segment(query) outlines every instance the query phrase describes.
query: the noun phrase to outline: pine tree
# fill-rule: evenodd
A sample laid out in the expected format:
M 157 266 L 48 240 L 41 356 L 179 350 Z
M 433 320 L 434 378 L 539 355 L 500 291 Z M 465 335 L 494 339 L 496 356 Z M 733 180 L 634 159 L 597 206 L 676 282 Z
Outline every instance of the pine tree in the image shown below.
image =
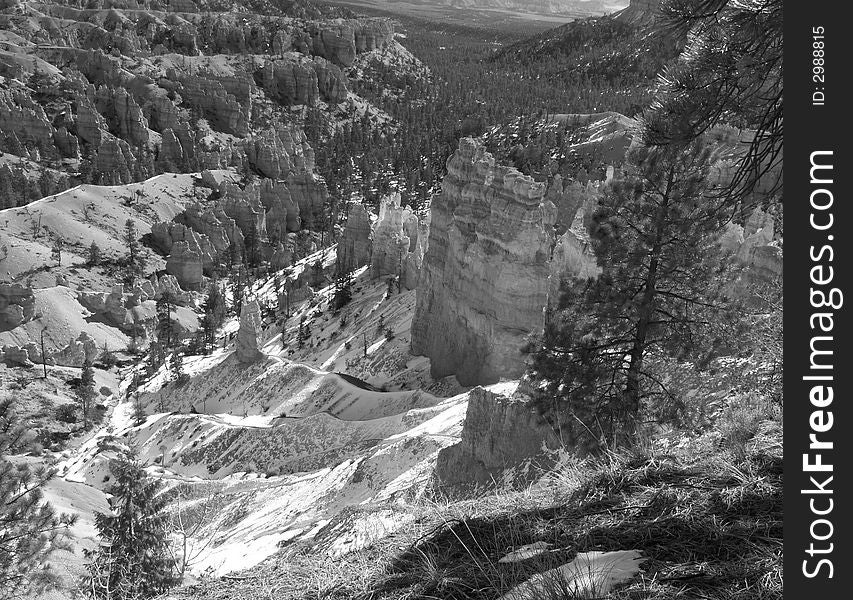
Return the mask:
M 126 284 L 132 284 L 133 280 L 143 274 L 145 266 L 145 260 L 141 253 L 141 249 L 139 241 L 137 237 L 137 231 L 135 221 L 129 219 L 125 222 L 124 241 L 128 251 L 127 262 L 127 268 L 124 279 Z
M 543 348 L 535 358 L 535 372 L 546 384 L 538 404 L 555 426 L 572 428 L 572 424 L 581 423 L 580 434 L 593 433 L 594 441 L 612 442 L 622 435 L 631 436 L 646 401 L 675 402 L 674 396 L 647 361 L 657 353 L 681 357 L 698 353 L 699 332 L 708 325 L 709 311 L 725 311 L 726 303 L 720 292 L 721 251 L 715 246 L 717 235 L 729 217 L 724 205 L 708 187 L 707 178 L 712 153 L 698 141 L 682 152 L 673 147 L 634 150 L 630 156 L 632 170 L 606 193 L 592 219 L 591 233 L 594 249 L 602 272 L 597 279 L 568 282 L 546 329 Z
M 226 308 L 225 299 L 218 282 L 214 281 L 209 285 L 207 296 L 202 306 L 201 333 L 202 352 L 206 354 L 208 346 L 215 344 L 216 338 L 216 332 L 224 321 L 226 313 Z
M 246 234 L 244 243 L 245 249 L 244 258 L 247 266 L 251 268 L 257 267 L 259 263 L 260 247 L 261 240 L 257 224 L 253 222 Z
M 171 356 L 169 363 L 169 368 L 172 378 L 178 385 L 182 385 L 189 380 L 189 376 L 185 373 L 183 363 L 183 355 L 181 351 L 175 351 Z
M 34 468 L 25 462 L 12 462 L 6 457 L 10 454 L 22 454 L 31 448 L 33 435 L 29 429 L 20 424 L 12 411 L 12 400 L 0 400 L 0 600 L 8 600 L 25 597 L 36 597 L 47 588 L 58 582 L 57 576 L 47 563 L 50 555 L 55 549 L 68 548 L 64 538 L 66 528 L 76 520 L 68 515 L 58 516 L 50 504 L 43 501 L 43 486 L 56 473 L 43 467 Z
M 139 373 L 134 373 L 130 384 L 127 391 L 128 400 L 133 400 L 133 409 L 132 418 L 135 425 L 141 425 L 146 421 L 147 417 L 141 402 L 139 388 L 141 383 Z
M 164 359 L 165 350 L 161 342 L 153 340 L 150 345 L 147 360 L 146 370 L 149 376 L 154 375 L 163 363 Z
M 781 173 L 783 126 L 783 0 L 665 0 L 660 7 L 660 27 L 672 37 L 683 36 L 687 42 L 678 60 L 667 69 L 656 92 L 656 100 L 644 117 L 644 136 L 648 144 L 683 144 L 695 139 L 717 124 L 753 129 L 755 133 L 746 152 L 741 158 L 733 181 L 724 191 L 730 200 L 740 201 L 752 194 L 760 180 L 765 180 L 762 187 L 776 193 L 781 187 Z
M 238 269 L 232 280 L 232 308 L 235 315 L 239 316 L 242 309 L 242 307 L 246 290 L 246 276 L 244 276 L 242 267 Z
M 94 517 L 100 540 L 99 548 L 85 551 L 88 572 L 83 581 L 84 593 L 93 600 L 140 599 L 156 597 L 179 582 L 175 572 L 175 565 L 169 554 L 165 509 L 166 503 L 159 482 L 149 478 L 134 451 L 127 450 L 109 465 L 114 479 L 105 491 L 110 497 L 110 514 L 98 513 Z
M 81 376 L 81 380 L 75 390 L 75 394 L 81 406 L 84 418 L 84 427 L 88 429 L 91 420 L 89 420 L 92 403 L 96 395 L 94 375 L 94 371 L 90 360 L 86 359 L 82 367 Z
M 87 262 L 88 266 L 95 266 L 100 264 L 102 257 L 101 248 L 93 241 L 89 248 Z
M 305 342 L 310 339 L 310 328 L 306 321 L 306 317 L 303 315 L 300 319 L 299 325 L 297 333 L 297 346 L 301 349 L 305 347 Z
M 156 302 L 157 324 L 158 340 L 164 349 L 168 349 L 172 347 L 176 340 L 173 339 L 173 328 L 171 315 L 174 307 L 174 297 L 171 291 L 166 288 Z
M 347 304 L 352 300 L 352 288 L 353 280 L 351 271 L 345 271 L 336 278 L 334 289 L 333 304 L 334 310 L 337 311 Z
M 51 253 L 52 258 L 57 261 L 57 266 L 60 266 L 61 264 L 63 245 L 63 240 L 60 238 L 56 238 L 52 246 Z

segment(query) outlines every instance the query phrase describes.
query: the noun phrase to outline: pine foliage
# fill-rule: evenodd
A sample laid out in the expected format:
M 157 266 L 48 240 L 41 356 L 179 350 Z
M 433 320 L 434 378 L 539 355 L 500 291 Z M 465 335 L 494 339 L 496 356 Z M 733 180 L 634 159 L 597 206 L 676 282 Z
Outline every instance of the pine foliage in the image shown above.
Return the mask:
M 95 519 L 100 541 L 99 548 L 86 552 L 88 573 L 83 582 L 84 593 L 93 600 L 139 600 L 155 597 L 179 582 L 169 552 L 167 530 L 166 500 L 161 492 L 161 484 L 148 476 L 133 450 L 127 450 L 110 465 L 114 480 L 106 490 L 110 497 L 110 514 L 97 513 Z

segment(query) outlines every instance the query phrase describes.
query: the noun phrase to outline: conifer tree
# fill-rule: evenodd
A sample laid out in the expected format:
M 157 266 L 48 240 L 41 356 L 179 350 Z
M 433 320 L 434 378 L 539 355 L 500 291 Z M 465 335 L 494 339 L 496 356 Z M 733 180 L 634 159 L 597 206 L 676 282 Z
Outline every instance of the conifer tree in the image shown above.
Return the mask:
M 683 144 L 695 139 L 716 125 L 730 125 L 755 131 L 746 153 L 741 156 L 734 179 L 723 191 L 732 201 L 744 201 L 755 190 L 759 180 L 764 180 L 763 187 L 775 192 L 781 188 L 781 173 L 783 126 L 783 0 L 665 0 L 661 5 L 660 27 L 674 37 L 683 36 L 687 41 L 679 59 L 662 74 L 652 108 L 644 116 L 644 136 L 648 144 Z
M 247 281 L 247 275 L 244 275 L 244 271 L 242 268 L 238 268 L 236 273 L 232 278 L 232 309 L 235 315 L 239 316 L 242 309 L 242 306 L 245 298 Z
M 334 310 L 337 311 L 347 304 L 352 300 L 352 273 L 349 271 L 345 271 L 339 275 L 335 281 L 333 303 Z
M 593 442 L 631 435 L 646 401 L 675 401 L 672 392 L 663 384 L 647 360 L 657 353 L 682 357 L 698 353 L 699 332 L 708 325 L 709 312 L 725 312 L 726 302 L 720 291 L 721 250 L 716 246 L 717 235 L 730 216 L 723 200 L 715 197 L 706 180 L 712 153 L 698 141 L 685 150 L 668 147 L 656 149 L 640 148 L 631 152 L 631 170 L 606 193 L 592 218 L 591 235 L 601 274 L 595 279 L 567 282 L 545 332 L 543 349 L 535 356 L 535 372 L 546 383 L 538 405 L 555 426 L 562 428 L 581 423 L 580 432 L 593 435 Z
M 141 276 L 144 271 L 145 264 L 145 260 L 141 253 L 141 247 L 137 235 L 137 231 L 135 221 L 129 218 L 125 223 L 124 241 L 128 251 L 127 262 L 127 270 L 125 274 L 125 283 L 131 284 L 136 277 Z
M 173 328 L 171 316 L 174 306 L 174 297 L 171 291 L 166 288 L 156 302 L 158 340 L 164 349 L 171 348 L 175 342 L 173 334 Z
M 216 331 L 222 324 L 225 318 L 226 310 L 225 299 L 218 282 L 214 281 L 209 285 L 207 296 L 202 306 L 201 333 L 202 352 L 206 353 L 209 346 L 214 344 L 216 340 Z
M 100 542 L 98 548 L 86 551 L 87 573 L 83 581 L 83 590 L 87 597 L 96 600 L 146 599 L 159 595 L 178 583 L 174 561 L 170 558 L 165 513 L 166 501 L 161 491 L 161 484 L 148 476 L 134 451 L 127 450 L 109 464 L 114 479 L 105 491 L 110 497 L 110 513 L 97 513 L 94 519 Z
M 169 368 L 172 378 L 179 386 L 187 382 L 190 377 L 184 372 L 183 359 L 183 355 L 181 351 L 177 349 L 171 356 L 169 363 Z
M 61 238 L 57 238 L 53 243 L 51 252 L 52 254 L 52 258 L 57 261 L 57 266 L 61 265 L 62 254 L 63 246 L 63 242 Z
M 90 360 L 86 359 L 82 367 L 81 376 L 81 380 L 75 390 L 75 394 L 81 406 L 84 418 L 84 427 L 88 429 L 90 422 L 90 413 L 93 401 L 96 395 L 94 375 L 94 371 Z
M 33 434 L 19 422 L 13 413 L 11 399 L 1 399 L 0 404 L 0 600 L 10 600 L 25 597 L 38 597 L 41 592 L 58 582 L 56 573 L 51 569 L 47 561 L 54 550 L 67 547 L 64 537 L 66 528 L 76 520 L 68 515 L 57 515 L 52 506 L 43 499 L 43 486 L 56 473 L 43 467 L 35 468 L 24 462 L 12 462 L 6 457 L 10 454 L 21 454 L 29 450 L 33 442 Z
M 95 266 L 100 264 L 102 257 L 101 248 L 93 241 L 89 248 L 87 262 L 88 266 Z
M 138 426 L 145 422 L 147 416 L 142 405 L 141 401 L 139 388 L 141 383 L 139 373 L 135 372 L 127 391 L 127 399 L 133 401 L 133 410 L 132 417 L 134 424 Z

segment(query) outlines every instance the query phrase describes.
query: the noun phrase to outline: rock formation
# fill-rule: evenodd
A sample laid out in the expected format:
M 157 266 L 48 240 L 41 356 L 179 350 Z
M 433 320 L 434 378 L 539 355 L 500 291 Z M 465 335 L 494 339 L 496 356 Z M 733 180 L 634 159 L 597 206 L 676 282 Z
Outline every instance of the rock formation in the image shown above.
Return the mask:
M 539 469 L 548 465 L 546 450 L 555 450 L 561 446 L 559 438 L 531 404 L 529 397 L 515 390 L 509 390 L 505 393 L 497 393 L 478 387 L 470 391 L 465 421 L 460 442 L 439 452 L 436 467 L 436 478 L 443 489 L 463 488 L 500 482 L 507 476 L 513 477 L 511 483 L 524 482 L 524 473 L 510 473 L 510 469 L 528 466 L 524 464 L 536 456 Z
M 782 276 L 783 266 L 783 254 L 780 240 L 775 239 L 775 219 L 757 207 L 747 219 L 743 226 L 731 225 L 721 241 L 721 245 L 734 253 L 737 261 L 748 268 L 748 277 L 754 281 L 770 281 Z
M 126 306 L 126 297 L 123 285 L 119 284 L 109 292 L 80 292 L 77 299 L 81 305 L 99 318 L 121 329 L 126 329 L 130 324 L 128 317 L 128 310 Z M 150 296 L 144 296 L 145 300 L 153 296 L 153 288 Z M 137 302 L 143 300 L 138 298 Z
M 250 363 L 258 361 L 264 356 L 260 349 L 261 344 L 262 326 L 262 321 L 260 313 L 260 307 L 256 301 L 250 301 L 244 303 L 241 309 L 239 329 L 236 340 L 236 355 L 238 360 L 243 363 Z
M 198 290 L 202 287 L 203 279 L 203 261 L 201 252 L 197 249 L 193 249 L 187 241 L 180 240 L 174 243 L 170 254 L 166 263 L 166 269 L 167 273 L 174 275 L 183 289 L 188 290 Z
M 444 181 L 442 193 L 433 200 L 428 247 L 424 258 L 412 330 L 412 353 L 430 356 L 434 378 L 455 375 L 462 385 L 492 383 L 504 378 L 519 377 L 526 367 L 521 349 L 525 335 L 540 330 L 544 324 L 543 308 L 546 304 L 556 209 L 545 197 L 545 187 L 511 168 L 495 165 L 494 159 L 479 142 L 466 137 L 448 163 L 448 174 Z
M 369 263 L 371 259 L 372 237 L 370 214 L 366 208 L 360 203 L 353 203 L 349 206 L 346 223 L 342 234 L 338 241 L 337 252 L 337 264 L 339 269 L 344 272 L 351 272 Z
M 81 368 L 86 361 L 94 362 L 100 352 L 94 339 L 87 332 L 81 332 L 76 339 L 72 339 L 66 347 L 57 352 L 53 353 L 52 357 L 58 365 Z
M 60 4 L 25 3 L 0 7 L 0 26 L 12 35 L 0 58 L 0 74 L 4 82 L 0 95 L 0 144 L 13 153 L 32 160 L 85 159 L 86 181 L 104 184 L 128 183 L 164 171 L 186 171 L 234 166 L 246 160 L 260 175 L 289 182 L 308 203 L 322 196 L 321 186 L 303 173 L 313 171 L 313 156 L 303 139 L 295 142 L 307 151 L 283 163 L 281 144 L 261 132 L 266 123 L 288 122 L 292 105 L 342 104 L 350 95 L 348 80 L 341 67 L 350 67 L 357 56 L 392 43 L 394 32 L 390 20 L 370 18 L 337 19 L 299 18 L 200 9 L 163 12 L 164 2 L 88 3 L 89 9 Z M 318 17 L 318 9 L 279 7 L 283 11 Z M 188 0 L 179 4 L 189 9 L 194 5 Z
M 33 319 L 35 310 L 35 297 L 32 289 L 18 284 L 0 283 L 0 331 L 12 329 Z
M 404 225 L 411 218 L 415 218 L 415 231 L 417 219 L 409 208 L 401 207 L 399 193 L 381 201 L 379 217 L 373 232 L 373 241 L 370 259 L 370 269 L 372 277 L 377 278 L 387 275 L 400 275 L 403 271 L 405 258 L 410 249 L 411 243 Z
M 552 302 L 558 298 L 561 282 L 576 279 L 597 278 L 601 271 L 591 245 L 587 221 L 593 209 L 594 201 L 590 201 L 585 207 L 581 207 L 576 213 L 572 225 L 563 235 L 558 238 L 551 260 L 549 294 L 549 300 Z
M 660 4 L 660 0 L 630 0 L 629 6 L 614 14 L 614 18 L 621 21 L 637 25 L 650 23 L 654 21 Z

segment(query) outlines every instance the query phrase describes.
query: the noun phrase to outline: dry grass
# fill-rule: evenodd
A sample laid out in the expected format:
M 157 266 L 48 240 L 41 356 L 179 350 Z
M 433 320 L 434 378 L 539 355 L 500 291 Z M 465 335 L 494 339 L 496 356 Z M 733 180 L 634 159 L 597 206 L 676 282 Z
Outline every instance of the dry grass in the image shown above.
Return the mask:
M 782 466 L 781 429 L 776 421 L 763 421 L 752 427 L 754 434 L 731 449 L 725 442 L 709 446 L 697 440 L 667 454 L 649 448 L 606 455 L 562 468 L 535 486 L 520 491 L 484 492 L 477 497 L 457 502 L 437 495 L 410 507 L 419 518 L 414 526 L 387 538 L 368 549 L 335 559 L 322 556 L 308 545 L 293 545 L 244 578 L 216 581 L 175 593 L 178 598 L 331 600 L 344 599 L 385 600 L 495 600 L 528 578 L 570 561 L 580 552 L 637 549 L 647 557 L 641 577 L 606 597 L 620 600 L 698 598 L 713 600 L 761 600 L 782 597 Z M 498 563 L 500 558 L 520 546 L 542 541 L 550 543 L 550 551 L 517 563 Z M 544 600 L 574 600 L 571 585 L 554 585 Z

